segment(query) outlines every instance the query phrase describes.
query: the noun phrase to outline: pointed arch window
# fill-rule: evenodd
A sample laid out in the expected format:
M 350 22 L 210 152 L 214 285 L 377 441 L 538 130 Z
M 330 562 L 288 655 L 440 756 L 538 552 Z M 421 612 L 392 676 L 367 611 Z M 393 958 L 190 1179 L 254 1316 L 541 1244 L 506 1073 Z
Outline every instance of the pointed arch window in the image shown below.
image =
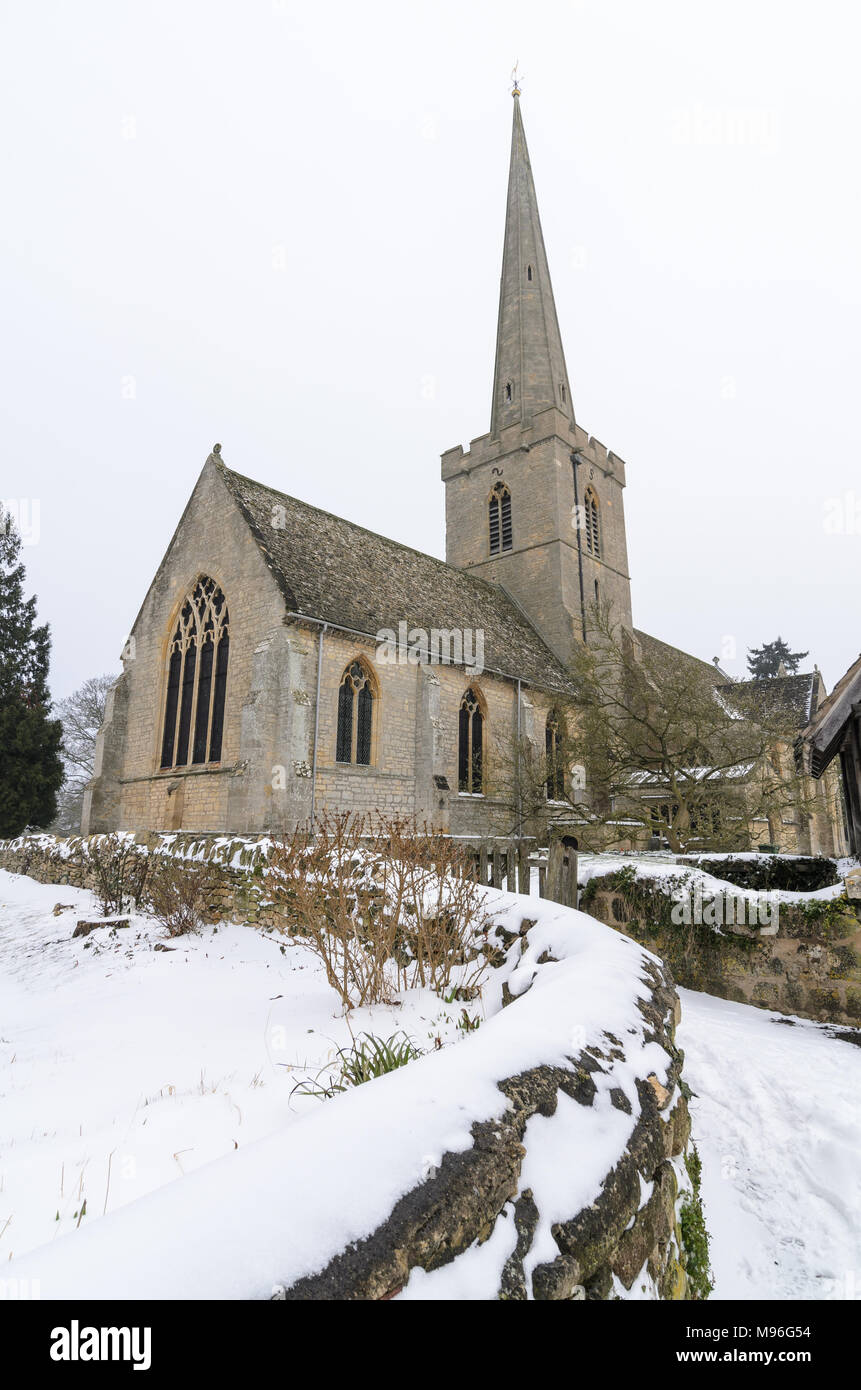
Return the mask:
M 460 793 L 481 794 L 483 790 L 483 766 L 484 720 L 479 696 L 472 687 L 463 694 L 459 714 L 458 763 L 458 786 Z
M 563 744 L 559 718 L 556 711 L 551 711 L 547 717 L 545 733 L 546 773 L 546 793 L 548 800 L 559 801 L 565 799 Z
M 587 552 L 597 558 L 601 557 L 601 541 L 599 507 L 597 495 L 590 485 L 586 490 L 584 497 L 584 524 Z
M 169 649 L 162 745 L 160 767 L 167 768 L 218 762 L 221 758 L 229 651 L 229 615 L 224 593 L 211 578 L 201 575 L 183 603 Z
M 355 658 L 345 670 L 339 687 L 337 717 L 336 762 L 368 766 L 371 762 L 372 747 L 374 692 L 371 673 L 361 660 Z
M 510 492 L 505 484 L 497 483 L 493 489 L 489 501 L 489 546 L 491 555 L 512 549 L 513 541 L 512 508 Z
M 527 269 L 527 277 L 528 281 L 532 281 L 533 277 L 533 273 L 532 266 L 528 264 Z

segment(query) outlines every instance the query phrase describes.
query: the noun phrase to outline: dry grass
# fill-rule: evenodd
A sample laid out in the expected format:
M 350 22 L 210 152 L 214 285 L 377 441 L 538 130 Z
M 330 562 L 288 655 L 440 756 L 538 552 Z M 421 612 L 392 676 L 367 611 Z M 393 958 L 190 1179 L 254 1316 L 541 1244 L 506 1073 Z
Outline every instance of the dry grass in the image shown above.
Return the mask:
M 476 996 L 487 965 L 485 949 L 488 925 L 481 889 L 467 870 L 464 854 L 449 838 L 401 819 L 380 819 L 374 826 L 367 817 L 345 814 L 324 816 L 313 837 L 306 829 L 284 838 L 272 848 L 269 887 L 324 966 L 328 981 L 337 991 L 345 1008 L 391 1002 L 400 991 L 421 986 L 438 991 L 454 989 L 458 998 L 468 999 Z
M 208 900 L 222 879 L 218 867 L 208 862 L 187 862 L 164 854 L 155 859 L 149 877 L 147 889 L 147 904 L 155 917 L 166 929 L 170 938 L 201 930 L 206 918 Z
M 122 913 L 140 901 L 146 889 L 150 861 L 146 853 L 128 837 L 114 833 L 95 836 L 78 844 L 73 859 L 93 876 L 95 893 L 98 898 L 104 917 Z

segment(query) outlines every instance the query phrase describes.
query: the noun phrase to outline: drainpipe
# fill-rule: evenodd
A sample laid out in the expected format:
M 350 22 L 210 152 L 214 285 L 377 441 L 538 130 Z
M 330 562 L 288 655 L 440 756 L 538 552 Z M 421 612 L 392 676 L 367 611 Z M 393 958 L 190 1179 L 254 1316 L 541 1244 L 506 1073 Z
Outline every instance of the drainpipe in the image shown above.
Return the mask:
M 516 794 L 517 800 L 517 834 L 518 842 L 522 841 L 522 792 L 520 780 L 521 736 L 521 680 L 518 676 L 517 681 L 517 730 L 516 753 L 516 782 L 517 790 Z
M 584 645 L 587 640 L 585 608 L 583 562 L 582 553 L 582 529 L 578 523 L 577 530 L 577 540 L 581 620 L 582 634 Z M 578 464 L 582 461 L 578 451 L 572 451 L 570 455 L 572 466 L 574 485 L 575 504 L 579 523 L 579 511 Z
M 329 625 L 324 622 L 320 630 L 318 642 L 318 653 L 315 706 L 313 744 L 310 825 L 310 832 L 313 836 L 314 831 L 316 808 L 316 795 L 317 761 L 321 678 L 324 635 Z

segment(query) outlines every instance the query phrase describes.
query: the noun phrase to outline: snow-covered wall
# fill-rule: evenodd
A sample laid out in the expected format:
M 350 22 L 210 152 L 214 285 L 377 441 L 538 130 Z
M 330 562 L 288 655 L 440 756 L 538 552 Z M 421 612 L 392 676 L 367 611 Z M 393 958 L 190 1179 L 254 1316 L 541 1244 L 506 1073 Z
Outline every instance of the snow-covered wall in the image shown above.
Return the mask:
M 679 1001 L 666 967 L 641 947 L 589 917 L 553 903 L 487 890 L 500 959 L 486 991 L 487 1014 L 478 1030 L 387 1075 L 333 1098 L 281 1128 L 6 1263 L 3 1279 L 39 1289 L 42 1298 L 336 1298 L 445 1297 L 530 1298 L 685 1297 L 687 1285 L 678 1214 L 687 1179 L 681 1157 L 688 1141 L 689 1124 L 674 1036 Z
M 486 1298 L 547 1299 L 630 1297 L 685 1298 L 687 1285 L 677 1217 L 683 1154 L 691 1134 L 687 1106 L 679 1084 L 682 1058 L 672 1042 L 680 1006 L 671 978 L 661 963 L 621 937 L 624 953 L 617 959 L 585 915 L 545 903 L 541 923 L 527 922 L 514 951 L 523 950 L 506 992 L 511 1004 L 480 1030 L 498 1097 L 470 1127 L 468 1145 L 448 1144 L 439 1131 L 432 1148 L 441 1155 L 366 1237 L 345 1247 L 313 1273 L 285 1283 L 279 1296 L 290 1299 L 457 1296 L 461 1284 L 472 1286 L 479 1266 Z M 404 1090 L 412 1082 L 428 1100 L 448 1089 L 438 1056 L 429 1058 L 425 1077 L 403 1075 Z M 455 1068 L 476 1061 L 458 1046 L 445 1059 Z M 459 1276 L 460 1262 L 469 1267 L 469 1278 Z M 533 1065 L 519 1066 L 529 1053 Z
M 602 921 L 635 938 L 666 960 L 679 984 L 727 999 L 831 1023 L 858 1026 L 861 1021 L 861 924 L 856 905 L 847 899 L 841 882 L 808 893 L 776 889 L 764 892 L 739 887 L 693 865 L 670 866 L 634 860 L 611 866 L 605 862 L 581 867 L 581 906 Z

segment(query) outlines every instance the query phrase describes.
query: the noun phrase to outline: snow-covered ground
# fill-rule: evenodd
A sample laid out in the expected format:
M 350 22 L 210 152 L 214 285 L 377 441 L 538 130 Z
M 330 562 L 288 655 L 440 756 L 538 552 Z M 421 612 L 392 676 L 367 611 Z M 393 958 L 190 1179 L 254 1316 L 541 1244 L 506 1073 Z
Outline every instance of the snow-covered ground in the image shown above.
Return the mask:
M 593 1201 L 609 1168 L 624 1149 L 639 1114 L 638 1078 L 668 1079 L 669 1056 L 649 1034 L 636 1002 L 643 993 L 644 949 L 585 914 L 488 889 L 485 901 L 494 921 L 514 935 L 529 908 L 529 940 L 516 938 L 482 992 L 483 1019 L 478 1030 L 458 1030 L 462 1008 L 415 991 L 398 1007 L 353 1013 L 350 1024 L 386 1035 L 399 1025 L 430 1051 L 407 1067 L 323 1102 L 289 1095 L 298 1067 L 314 1069 L 347 1034 L 337 1001 L 305 946 L 244 927 L 211 928 L 163 952 L 159 929 L 141 917 L 130 927 L 73 941 L 70 929 L 89 896 L 0 875 L 0 1005 L 3 1021 L 2 1109 L 9 1122 L 1 1149 L 4 1253 L 14 1251 L 0 1284 L 18 1291 L 38 1283 L 42 1297 L 259 1298 L 325 1266 L 339 1251 L 377 1229 L 400 1198 L 431 1176 L 444 1154 L 470 1149 L 475 1122 L 499 1119 L 509 1104 L 496 1082 L 543 1064 L 563 1066 L 573 1050 L 618 1038 L 621 1051 L 597 1078 L 593 1106 L 562 1104 L 553 1120 L 531 1119 L 524 1177 L 536 1193 L 541 1213 L 533 1259 L 552 1255 L 551 1223 Z M 506 1213 L 491 1253 L 503 1260 L 511 1222 Z M 514 1009 L 501 1009 L 502 979 L 518 1002 Z M 295 1070 L 281 1069 L 273 1054 L 276 1045 Z M 627 1096 L 630 1112 L 614 1104 L 615 1087 Z M 71 905 L 54 917 L 54 902 Z
M 431 992 L 413 992 L 398 1006 L 353 1012 L 348 1026 L 318 964 L 302 942 L 240 926 L 225 926 L 170 943 L 149 917 L 134 917 L 130 927 L 71 940 L 76 919 L 94 914 L 91 894 L 0 871 L 0 1276 L 41 1247 L 74 1248 L 133 1204 L 139 1219 L 120 1228 L 145 1241 L 147 1219 L 169 1228 L 187 1201 L 214 1213 L 215 1237 L 259 1219 L 253 1204 L 241 1213 L 221 1208 L 217 1195 L 253 1185 L 255 1173 L 287 1174 L 292 1148 L 321 1164 L 320 1134 L 338 1132 L 337 1119 L 376 1096 L 377 1123 L 388 1124 L 387 1099 L 398 1108 L 387 1153 L 389 1191 L 377 1173 L 356 1180 L 362 1153 L 334 1154 L 345 1186 L 332 1179 L 327 1238 L 337 1242 L 344 1219 L 363 1221 L 361 1202 L 384 1204 L 408 1186 L 415 1157 L 400 1142 L 398 1119 L 414 1103 L 416 1132 L 447 1124 L 452 1147 L 468 1142 L 470 1114 L 491 1102 L 490 1066 L 527 1066 L 544 1046 L 564 1048 L 552 1031 L 570 1025 L 559 1002 L 582 989 L 571 1016 L 624 1030 L 640 948 L 579 913 L 581 951 L 591 973 L 583 984 L 562 966 L 540 966 L 546 984 L 517 1005 L 526 1030 L 515 1046 L 500 1025 L 496 981 L 468 1011 L 486 1020 L 466 1037 L 459 1027 L 464 1005 L 448 1005 Z M 718 1298 L 858 1297 L 861 1293 L 861 1049 L 806 1021 L 790 1024 L 765 1012 L 684 990 L 679 1042 L 686 1050 L 685 1077 L 693 1092 L 694 1135 L 704 1162 L 703 1186 Z M 420 1082 L 425 1062 L 412 1063 L 418 1086 L 405 1089 L 403 1072 L 330 1103 L 291 1093 L 298 1079 L 313 1074 L 350 1041 L 350 1030 L 386 1036 L 403 1029 L 423 1050 L 457 1041 L 440 1057 L 444 1096 Z M 432 1276 L 415 1271 L 406 1297 L 490 1297 L 514 1238 L 507 1215 L 488 1242 Z M 540 918 L 533 955 L 568 927 L 572 914 L 550 903 L 491 893 L 496 918 L 515 930 L 522 915 Z M 564 1167 L 565 1113 L 545 1144 L 530 1145 L 531 1185 L 545 1193 L 550 1211 Z M 302 1203 L 279 1186 L 276 1219 L 302 1228 Z M 625 1142 L 607 1126 L 622 1119 L 610 1106 L 593 1139 Z M 379 1156 L 379 1141 L 371 1135 L 366 1157 Z M 247 1275 L 265 1297 L 267 1278 Z M 594 1171 L 606 1172 L 607 1154 L 600 1154 Z M 158 1274 L 164 1297 L 171 1273 Z M 155 1190 L 172 1201 L 153 1206 Z
M 696 1096 L 691 1103 L 694 1136 L 703 1162 L 703 1198 L 716 1280 L 713 1298 L 770 1299 L 861 1298 L 861 1051 L 861 1032 L 836 1029 L 681 989 L 682 1019 L 676 1039 L 685 1051 L 684 1077 Z M 844 1031 L 855 1043 L 832 1035 Z
M 283 1128 L 322 1102 L 293 1092 L 296 1082 L 313 1076 L 364 1030 L 384 1038 L 403 1030 L 423 1052 L 461 1036 L 462 1014 L 480 1015 L 483 1003 L 447 1005 L 432 991 L 412 991 L 399 1007 L 354 1010 L 348 1024 L 318 962 L 301 941 L 233 924 L 171 941 L 150 916 L 133 916 L 130 927 L 71 939 L 77 919 L 100 917 L 89 891 L 52 885 L 0 871 L 0 1263 L 75 1229 L 85 1200 L 84 1224 L 220 1157 Z

